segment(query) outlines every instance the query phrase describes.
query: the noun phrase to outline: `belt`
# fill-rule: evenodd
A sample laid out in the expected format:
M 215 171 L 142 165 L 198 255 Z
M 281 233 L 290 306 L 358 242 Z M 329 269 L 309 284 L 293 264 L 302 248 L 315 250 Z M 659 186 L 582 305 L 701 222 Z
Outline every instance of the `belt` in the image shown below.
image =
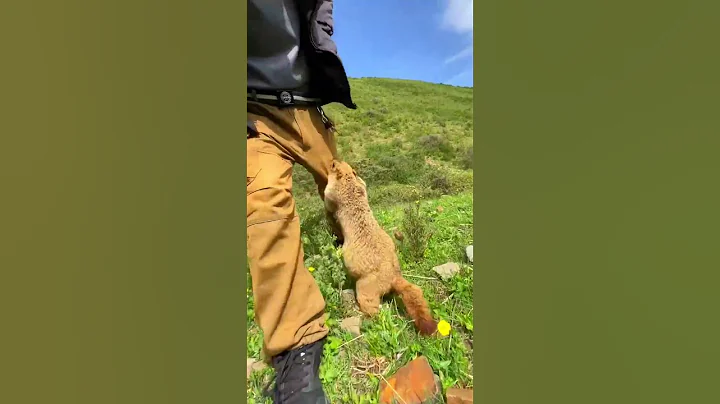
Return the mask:
M 320 104 L 322 99 L 309 97 L 291 91 L 283 90 L 270 92 L 266 91 L 248 90 L 248 99 L 255 101 L 265 101 L 276 102 L 282 105 L 288 106 L 298 104 Z

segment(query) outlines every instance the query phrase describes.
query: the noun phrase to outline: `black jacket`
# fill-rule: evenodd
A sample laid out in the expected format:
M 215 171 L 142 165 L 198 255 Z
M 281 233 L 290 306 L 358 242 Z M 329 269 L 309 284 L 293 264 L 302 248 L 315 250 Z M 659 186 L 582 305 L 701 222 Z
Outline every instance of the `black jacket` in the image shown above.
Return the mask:
M 333 32 L 333 0 L 296 0 L 299 14 L 303 21 L 301 35 L 301 47 L 305 52 L 310 72 L 310 91 L 313 96 L 321 99 L 323 104 L 338 102 L 351 109 L 357 108 L 352 99 L 349 82 L 343 65 L 338 55 L 336 45 L 332 38 Z

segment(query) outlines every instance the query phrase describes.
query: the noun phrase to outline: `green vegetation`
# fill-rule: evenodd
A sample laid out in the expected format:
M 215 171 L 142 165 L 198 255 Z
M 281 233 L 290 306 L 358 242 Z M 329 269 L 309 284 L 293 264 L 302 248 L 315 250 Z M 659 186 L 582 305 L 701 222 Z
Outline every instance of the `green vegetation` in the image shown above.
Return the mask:
M 473 269 L 465 257 L 465 246 L 473 243 L 472 232 L 472 162 L 473 150 L 472 89 L 417 82 L 385 79 L 351 79 L 353 94 L 360 109 L 353 111 L 334 105 L 326 107 L 327 114 L 336 123 L 339 152 L 368 184 L 368 193 L 376 218 L 391 235 L 396 229 L 403 234 L 403 242 L 398 241 L 398 252 L 405 277 L 422 288 L 436 319 L 450 322 L 452 329 L 448 337 L 420 337 L 398 301 L 392 296 L 385 297 L 378 317 L 362 320 L 361 336 L 355 338 L 338 325 L 343 318 L 360 315 L 353 307 L 342 304 L 342 290 L 353 288 L 352 280 L 346 277 L 340 251 L 333 246 L 333 238 L 325 222 L 322 204 L 312 177 L 298 164 L 294 173 L 294 192 L 302 226 L 306 265 L 315 268 L 313 274 L 327 302 L 328 323 L 330 330 L 321 375 L 333 402 L 376 403 L 379 382 L 418 355 L 426 356 L 445 389 L 450 386 L 472 387 Z M 253 319 L 252 291 L 248 288 L 248 357 L 259 358 L 263 335 Z M 263 402 L 262 389 L 272 376 L 272 369 L 253 372 L 247 387 L 249 402 Z M 461 264 L 461 272 L 448 281 L 441 281 L 431 268 L 451 261 Z

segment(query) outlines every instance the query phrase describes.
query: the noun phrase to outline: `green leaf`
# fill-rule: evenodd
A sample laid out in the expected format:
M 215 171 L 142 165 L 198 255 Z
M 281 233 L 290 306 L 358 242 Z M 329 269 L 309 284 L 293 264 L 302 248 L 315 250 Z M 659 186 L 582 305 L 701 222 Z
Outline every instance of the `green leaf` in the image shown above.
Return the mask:
M 341 345 L 342 341 L 338 338 L 333 336 L 329 336 L 328 339 L 330 349 L 334 350 L 338 348 Z

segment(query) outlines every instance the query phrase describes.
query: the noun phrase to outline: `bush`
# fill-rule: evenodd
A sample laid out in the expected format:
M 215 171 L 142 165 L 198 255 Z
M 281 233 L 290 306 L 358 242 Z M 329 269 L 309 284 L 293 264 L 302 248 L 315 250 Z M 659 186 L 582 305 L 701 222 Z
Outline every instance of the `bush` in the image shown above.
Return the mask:
M 433 170 L 428 173 L 428 181 L 431 188 L 438 191 L 443 194 L 451 194 L 453 190 L 453 185 L 451 180 L 445 172 L 438 170 Z
M 455 151 L 451 143 L 444 136 L 437 134 L 432 134 L 428 135 L 422 136 L 418 139 L 418 145 L 420 149 L 424 154 L 441 158 L 445 160 L 450 160 L 455 153 Z
M 324 298 L 329 301 L 342 301 L 341 294 L 349 279 L 348 279 L 342 258 L 342 249 L 329 244 L 320 246 L 317 246 L 319 253 L 307 256 L 305 260 L 305 264 L 307 268 L 314 268 L 313 276 Z M 340 318 L 345 314 L 342 306 L 331 305 L 326 307 L 326 311 L 331 317 Z
M 430 188 L 439 194 L 450 195 L 456 194 L 473 188 L 473 176 L 472 172 L 468 172 L 437 165 L 431 168 L 427 173 L 425 177 L 426 182 Z
M 474 156 L 473 153 L 473 146 L 471 145 L 461 154 L 460 158 L 460 162 L 461 166 L 465 169 L 472 169 L 473 167 Z
M 324 252 L 320 249 L 325 245 L 334 245 L 335 237 L 329 224 L 326 217 L 324 207 L 319 197 L 312 197 L 313 207 L 305 209 L 299 207 L 298 212 L 301 223 L 301 231 L 304 251 L 307 256 L 318 255 Z M 302 201 L 302 204 L 309 204 L 308 201 Z
M 431 233 L 428 218 L 421 214 L 419 202 L 408 206 L 404 210 L 404 214 L 401 226 L 404 237 L 403 245 L 404 249 L 404 254 L 409 261 L 418 262 L 424 258 L 425 253 Z

